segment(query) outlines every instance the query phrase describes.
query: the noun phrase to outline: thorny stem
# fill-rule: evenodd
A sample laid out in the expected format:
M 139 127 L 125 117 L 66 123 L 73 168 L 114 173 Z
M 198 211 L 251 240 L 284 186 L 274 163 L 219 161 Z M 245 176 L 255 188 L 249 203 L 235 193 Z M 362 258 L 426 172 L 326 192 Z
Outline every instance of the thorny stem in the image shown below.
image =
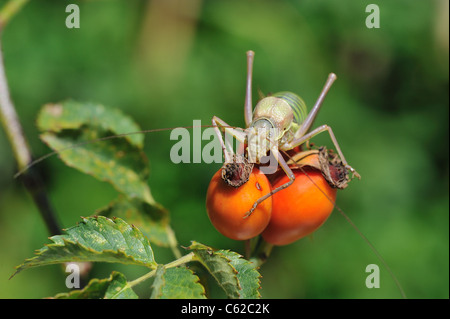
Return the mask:
M 193 252 L 190 253 L 179 258 L 163 266 L 166 269 L 176 267 L 181 265 L 192 261 L 195 260 L 195 256 Z M 156 269 L 153 270 L 136 279 L 132 281 L 128 282 L 128 287 L 131 287 L 130 288 L 139 284 L 154 276 L 156 273 Z

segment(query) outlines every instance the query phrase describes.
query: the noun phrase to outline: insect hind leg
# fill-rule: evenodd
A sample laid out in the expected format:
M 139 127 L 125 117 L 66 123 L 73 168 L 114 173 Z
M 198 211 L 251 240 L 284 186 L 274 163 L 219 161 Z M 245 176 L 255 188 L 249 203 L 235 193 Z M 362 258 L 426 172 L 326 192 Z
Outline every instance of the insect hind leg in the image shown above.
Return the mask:
M 245 218 L 249 217 L 253 212 L 259 204 L 276 193 L 290 186 L 294 182 L 295 178 L 295 176 L 289 166 L 281 155 L 279 151 L 277 150 L 272 149 L 272 152 L 276 159 L 279 164 L 290 180 L 286 183 L 272 190 L 267 194 L 259 198 L 253 205 L 249 212 L 246 213 L 244 217 Z
M 295 139 L 288 145 L 288 149 L 291 149 L 304 143 L 320 133 L 327 131 L 338 153 L 343 165 L 352 173 L 353 177 L 361 178 L 360 174 L 352 167 L 348 164 L 342 152 L 335 136 L 331 128 L 327 125 L 323 125 L 304 135 L 301 137 Z

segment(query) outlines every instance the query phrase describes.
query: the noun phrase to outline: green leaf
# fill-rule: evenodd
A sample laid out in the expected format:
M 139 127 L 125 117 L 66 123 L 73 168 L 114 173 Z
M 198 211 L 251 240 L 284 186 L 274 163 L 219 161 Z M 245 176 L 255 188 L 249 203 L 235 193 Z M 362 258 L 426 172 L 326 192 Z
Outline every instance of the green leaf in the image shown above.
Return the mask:
M 106 207 L 97 211 L 97 214 L 109 217 L 119 217 L 136 226 L 148 237 L 151 242 L 161 246 L 166 247 L 170 245 L 171 239 L 173 232 L 169 224 L 169 216 L 168 211 L 158 205 L 151 205 L 139 199 L 128 199 L 122 196 L 121 196 L 116 200 L 115 200 Z
M 48 104 L 44 105 L 39 114 L 37 120 L 38 130 L 59 133 L 66 129 L 76 130 L 86 125 L 97 127 L 104 131 L 109 131 L 115 135 L 126 134 L 132 132 L 139 132 L 141 129 L 130 117 L 124 114 L 120 110 L 113 108 L 107 108 L 100 104 L 86 103 L 81 103 L 70 100 L 55 104 Z M 131 134 L 124 137 L 132 144 L 142 149 L 144 136 L 141 134 Z
M 151 194 L 147 181 L 149 173 L 148 160 L 142 149 L 143 145 L 143 134 L 126 135 L 121 138 L 108 138 L 115 135 L 139 131 L 139 127 L 120 111 L 93 104 L 83 104 L 70 101 L 58 104 L 45 105 L 39 115 L 37 121 L 39 129 L 45 131 L 40 136 L 43 141 L 58 154 L 63 161 L 68 165 L 103 181 L 109 182 L 115 189 L 131 198 L 137 197 L 153 205 L 157 205 Z
M 89 174 L 98 179 L 109 183 L 118 191 L 125 194 L 130 197 L 137 197 L 146 201 L 151 204 L 156 204 L 147 185 L 148 171 L 148 161 L 144 153 L 124 140 L 113 140 L 100 141 L 93 143 L 79 144 L 87 141 L 91 141 L 100 137 L 109 135 L 88 128 L 84 128 L 77 131 L 63 132 L 57 135 L 52 133 L 45 133 L 40 135 L 41 139 L 52 149 L 59 152 L 59 156 L 66 165 L 77 169 L 84 173 Z M 71 147 L 76 144 L 76 147 Z
M 255 268 L 253 263 L 243 258 L 237 253 L 227 250 L 220 250 L 215 252 L 224 256 L 229 259 L 231 264 L 237 271 L 237 277 L 240 284 L 241 288 L 239 292 L 240 296 L 238 297 L 241 299 L 256 299 L 261 297 L 259 292 L 260 286 L 260 279 L 261 275 Z
M 240 296 L 241 287 L 238 280 L 236 268 L 231 264 L 230 259 L 221 253 L 216 252 L 211 248 L 197 242 L 192 242 L 192 244 L 187 248 L 193 251 L 197 259 L 208 271 L 216 280 L 225 292 L 229 298 L 238 299 Z
M 26 260 L 23 264 L 16 267 L 16 271 L 11 277 L 23 270 L 33 267 L 73 261 L 84 262 L 106 262 L 141 265 L 151 268 L 156 268 L 153 252 L 149 240 L 135 226 L 127 224 L 126 222 L 119 218 L 112 220 L 102 216 L 96 216 L 94 217 L 84 218 L 77 225 L 66 230 L 67 235 L 59 235 L 49 238 L 54 242 L 46 245 L 36 252 L 36 256 Z
M 151 299 L 205 299 L 205 289 L 199 282 L 199 278 L 189 269 L 185 267 L 170 268 L 166 269 L 162 266 L 160 266 L 156 273 L 152 288 L 153 288 Z
M 59 299 L 137 299 L 138 297 L 132 289 L 133 288 L 129 287 L 126 279 L 124 275 L 118 272 L 113 271 L 110 277 L 105 279 L 92 279 L 83 289 L 79 290 L 73 290 L 67 293 L 60 293 L 52 298 Z

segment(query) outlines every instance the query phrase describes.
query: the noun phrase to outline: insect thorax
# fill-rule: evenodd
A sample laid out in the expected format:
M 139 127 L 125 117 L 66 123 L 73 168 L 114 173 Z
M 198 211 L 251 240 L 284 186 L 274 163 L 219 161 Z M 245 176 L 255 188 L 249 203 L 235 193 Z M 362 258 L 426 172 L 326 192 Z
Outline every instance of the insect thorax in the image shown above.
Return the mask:
M 300 126 L 307 116 L 307 108 L 305 102 L 298 95 L 291 92 L 285 91 L 281 92 L 277 92 L 271 96 L 279 98 L 285 101 L 291 108 L 293 113 L 294 119 L 294 123 L 295 123 Z
M 249 127 L 261 128 L 260 127 L 268 128 L 272 127 L 278 129 L 279 135 L 277 136 L 272 136 L 272 138 L 278 142 L 279 147 L 283 148 L 284 144 L 288 143 L 292 140 L 295 133 L 307 115 L 307 110 L 304 101 L 296 94 L 289 92 L 279 92 L 267 97 L 263 98 L 256 106 L 254 111 L 252 124 Z

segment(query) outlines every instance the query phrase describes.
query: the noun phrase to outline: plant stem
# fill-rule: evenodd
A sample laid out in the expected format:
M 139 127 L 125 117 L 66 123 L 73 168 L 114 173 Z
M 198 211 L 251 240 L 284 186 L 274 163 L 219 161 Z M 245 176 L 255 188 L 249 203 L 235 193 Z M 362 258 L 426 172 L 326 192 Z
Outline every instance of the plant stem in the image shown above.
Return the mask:
M 132 288 L 133 287 L 152 277 L 155 275 L 157 269 L 155 269 L 138 278 L 132 281 L 128 282 L 128 287 Z
M 195 256 L 193 252 L 190 253 L 179 258 L 163 266 L 165 269 L 176 267 L 194 260 Z M 153 270 L 134 280 L 130 282 L 127 283 L 130 288 L 141 283 L 150 278 L 154 276 L 156 272 L 156 269 Z
M 189 262 L 194 260 L 195 258 L 195 254 L 192 252 L 188 254 L 181 257 L 176 260 L 169 263 L 164 266 L 167 270 L 167 268 L 172 268 Z
M 2 46 L 0 38 L 0 120 L 6 132 L 7 137 L 11 145 L 19 170 L 26 168 L 32 160 L 32 155 L 21 126 L 14 106 L 11 100 L 4 66 Z M 52 209 L 45 190 L 44 185 L 39 175 L 34 169 L 29 169 L 21 178 L 26 188 L 31 195 L 43 218 L 50 234 L 52 235 L 61 234 L 61 227 Z M 4 10 L 2 10 L 3 16 L 0 17 L 4 17 Z M 11 17 L 11 12 L 7 17 Z
M 255 264 L 255 267 L 260 267 L 267 260 L 271 253 L 273 248 L 273 244 L 267 243 L 261 236 L 260 240 L 256 246 L 255 250 L 253 254 L 253 258 L 248 259 Z
M 245 251 L 245 257 L 246 259 L 250 259 L 251 255 L 251 239 L 248 239 L 244 241 Z
M 11 19 L 29 0 L 11 0 L 8 2 L 1 8 L 0 13 L 0 32 L 4 27 Z
M 19 169 L 24 168 L 31 160 L 31 154 L 27 143 L 24 136 L 13 104 L 10 97 L 4 67 L 2 46 L 0 40 L 0 114 L 3 126 L 5 128 L 7 136 L 11 144 Z

